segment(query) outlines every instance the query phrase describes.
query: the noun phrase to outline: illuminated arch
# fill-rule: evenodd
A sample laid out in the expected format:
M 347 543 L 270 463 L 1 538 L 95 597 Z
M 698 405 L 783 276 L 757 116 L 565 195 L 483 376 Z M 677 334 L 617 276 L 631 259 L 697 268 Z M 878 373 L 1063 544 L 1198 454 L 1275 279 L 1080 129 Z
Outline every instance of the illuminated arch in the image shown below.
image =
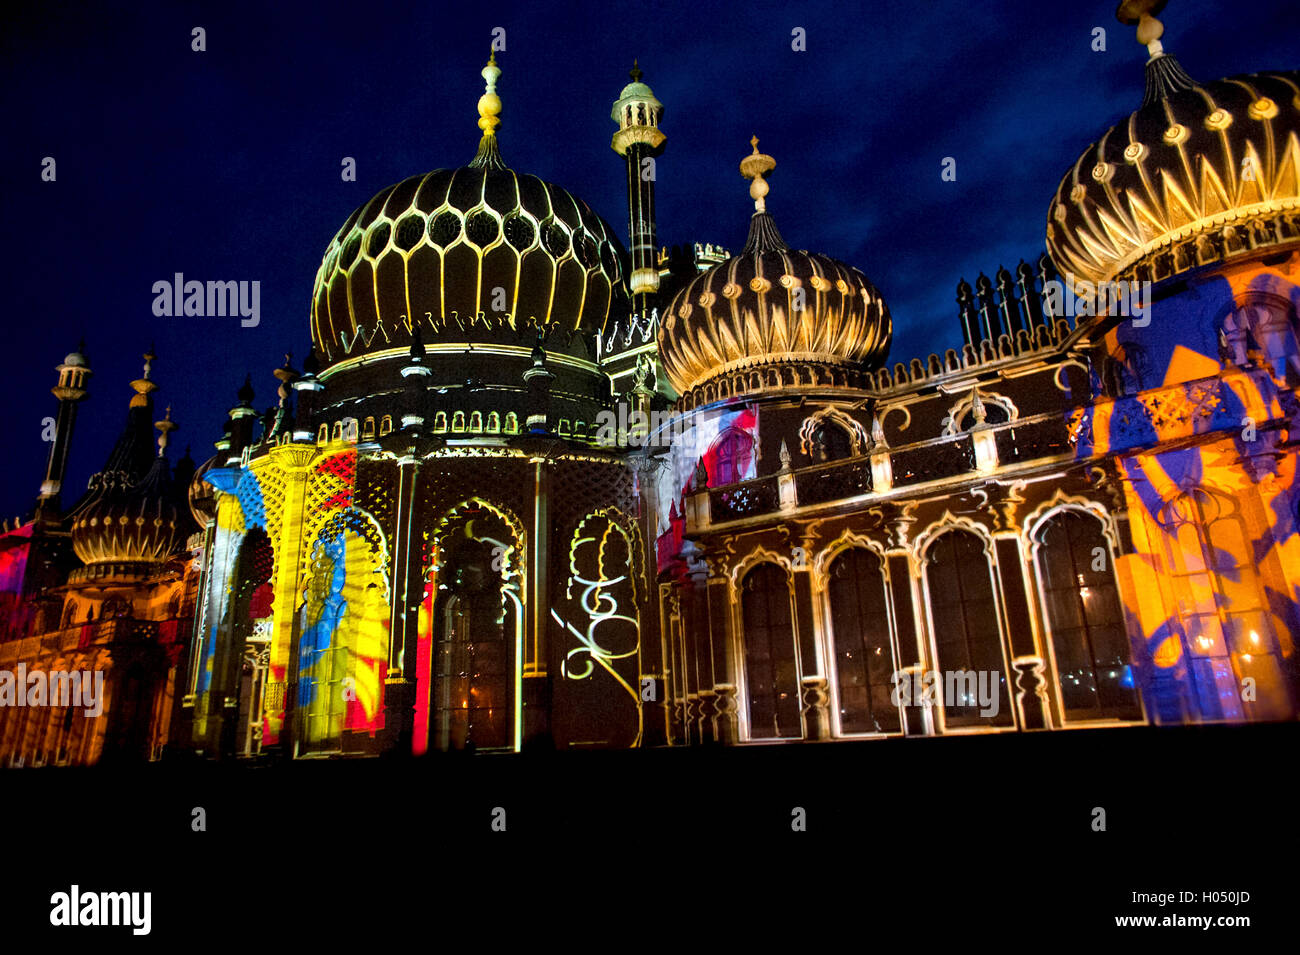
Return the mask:
M 574 618 L 566 620 L 554 606 L 551 610 L 552 619 L 573 639 L 574 645 L 566 652 L 560 668 L 564 678 L 577 681 L 590 679 L 600 667 L 630 699 L 637 716 L 637 731 L 631 746 L 640 745 L 643 729 L 643 707 L 637 679 L 640 672 L 641 646 L 640 610 L 648 595 L 645 573 L 644 543 L 638 525 L 615 506 L 596 509 L 581 518 L 571 535 L 568 553 L 568 577 L 565 596 L 577 604 L 567 610 Z M 620 672 L 620 661 L 632 659 L 636 666 L 634 672 Z M 609 564 L 611 554 L 622 559 Z
M 747 739 L 803 739 L 802 671 L 796 626 L 791 571 L 788 561 L 747 560 L 737 567 L 733 606 L 734 645 L 738 680 L 742 734 Z
M 1065 722 L 1096 720 L 1140 721 L 1144 716 L 1127 622 L 1128 616 L 1117 573 L 1120 550 L 1112 516 L 1098 503 L 1059 492 L 1039 507 L 1025 521 L 1024 539 L 1033 575 L 1034 604 L 1038 607 L 1059 717 Z M 1047 535 L 1054 531 L 1066 535 L 1066 547 L 1048 545 Z M 1080 557 L 1072 545 L 1091 530 L 1097 536 L 1083 541 L 1087 552 Z M 1062 673 L 1063 658 L 1073 665 Z
M 390 604 L 387 543 L 372 515 L 350 507 L 327 520 L 312 545 L 301 597 L 302 626 L 298 658 L 300 738 L 305 751 L 326 752 L 338 751 L 344 731 L 376 732 L 383 724 L 383 685 L 387 674 Z
M 425 606 L 417 649 L 417 666 L 421 684 L 416 703 L 415 752 L 431 747 L 452 748 L 469 745 L 518 750 L 522 743 L 522 679 L 526 664 L 524 643 L 527 537 L 522 522 L 508 510 L 480 497 L 470 497 L 447 509 L 432 528 L 426 570 Z M 497 536 L 474 534 L 474 522 L 485 519 L 497 524 Z M 496 722 L 503 710 L 508 720 L 505 726 Z M 535 646 L 531 670 L 538 666 Z
M 969 704 L 960 707 L 947 699 L 936 711 L 940 725 L 946 731 L 950 725 L 984 729 L 1015 728 L 1015 708 L 1011 692 L 1013 671 L 1003 622 L 997 558 L 991 533 L 980 523 L 946 512 L 919 536 L 915 550 L 920 568 L 927 635 L 928 669 L 943 672 L 968 670 L 968 663 L 977 673 L 994 663 L 1000 671 L 999 710 L 987 717 L 973 715 Z M 978 555 L 987 574 L 968 574 L 958 566 L 950 573 L 942 559 L 962 560 L 963 556 L 956 548 L 963 537 L 978 541 Z M 937 582 L 932 578 L 942 570 L 950 575 L 950 582 Z M 942 542 L 951 545 L 951 552 L 943 555 L 935 551 Z M 960 632 L 960 644 L 951 638 Z M 955 593 L 956 601 L 946 599 Z
M 833 720 L 837 734 L 902 732 L 902 714 L 892 700 L 892 681 L 900 658 L 887 556 L 882 546 L 846 529 L 832 544 L 823 549 L 814 565 L 814 610 L 821 653 L 830 682 Z M 861 567 L 864 557 L 875 566 Z M 835 576 L 843 568 L 847 575 Z M 874 575 L 877 581 L 862 578 Z

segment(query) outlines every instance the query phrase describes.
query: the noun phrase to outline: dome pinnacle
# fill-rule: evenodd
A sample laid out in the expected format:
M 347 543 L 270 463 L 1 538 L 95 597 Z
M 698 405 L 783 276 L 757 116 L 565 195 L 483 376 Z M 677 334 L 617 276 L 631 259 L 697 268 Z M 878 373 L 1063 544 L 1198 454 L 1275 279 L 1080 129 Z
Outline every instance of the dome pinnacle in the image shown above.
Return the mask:
M 775 168 L 776 162 L 772 157 L 758 152 L 758 139 L 755 135 L 750 141 L 753 149 L 752 154 L 744 158 L 739 166 L 743 177 L 751 180 L 750 195 L 755 201 L 756 214 L 765 212 L 765 197 L 770 189 L 764 177 Z
M 486 82 L 485 93 L 479 98 L 477 106 L 479 115 L 478 125 L 482 133 L 477 155 L 469 165 L 475 168 L 507 169 L 497 148 L 496 131 L 499 126 L 502 103 L 496 91 L 496 84 L 502 73 L 495 61 L 495 52 L 491 51 L 487 64 L 481 71 L 481 75 Z

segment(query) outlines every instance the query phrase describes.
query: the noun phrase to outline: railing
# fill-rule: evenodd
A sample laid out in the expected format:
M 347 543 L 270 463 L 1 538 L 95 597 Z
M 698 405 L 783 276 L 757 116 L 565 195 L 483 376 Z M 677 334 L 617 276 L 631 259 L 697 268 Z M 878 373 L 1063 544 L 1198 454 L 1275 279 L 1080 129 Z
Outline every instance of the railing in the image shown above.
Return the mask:
M 811 505 L 858 496 L 872 491 L 872 471 L 870 457 L 861 456 L 855 458 L 818 465 L 795 472 L 796 499 L 799 505 Z
M 736 520 L 753 515 L 773 512 L 779 509 L 779 493 L 776 475 L 750 481 L 709 489 L 710 515 L 713 522 Z
M 1000 427 L 994 434 L 999 464 L 1011 464 L 1069 453 L 1074 450 L 1066 422 L 1058 415 L 1052 414 L 1017 421 Z
M 971 435 L 961 435 L 956 437 L 924 443 L 893 452 L 891 459 L 894 487 L 903 487 L 956 476 L 975 470 L 976 465 L 974 446 Z

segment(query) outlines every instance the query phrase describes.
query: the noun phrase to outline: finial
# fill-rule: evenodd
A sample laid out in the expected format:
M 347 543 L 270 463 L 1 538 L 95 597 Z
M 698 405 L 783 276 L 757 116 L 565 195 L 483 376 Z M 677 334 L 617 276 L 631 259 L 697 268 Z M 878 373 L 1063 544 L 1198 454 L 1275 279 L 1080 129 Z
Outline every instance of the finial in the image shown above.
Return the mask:
M 754 151 L 741 162 L 740 169 L 742 176 L 751 180 L 750 195 L 755 202 L 756 213 L 765 213 L 765 197 L 770 189 L 764 177 L 775 168 L 776 162 L 772 157 L 758 152 L 758 139 L 755 135 L 750 141 Z
M 485 92 L 478 101 L 479 120 L 478 125 L 485 135 L 493 135 L 500 122 L 499 116 L 502 106 L 500 99 L 496 92 L 496 83 L 502 72 L 496 64 L 494 51 L 492 51 L 488 63 L 480 73 L 486 84 Z
M 495 60 L 495 51 L 491 51 L 487 65 L 482 69 L 481 74 L 486 84 L 485 91 L 478 101 L 477 107 L 479 114 L 478 126 L 483 131 L 476 156 L 468 165 L 472 168 L 484 168 L 503 171 L 507 168 L 499 153 L 496 138 L 496 131 L 500 123 L 501 101 L 496 92 L 496 83 L 501 75 L 501 71 L 497 66 Z
M 169 433 L 178 427 L 171 419 L 171 406 L 167 405 L 163 419 L 155 423 L 155 427 L 160 431 L 160 436 L 157 441 L 159 450 L 157 455 L 162 458 L 169 443 Z
M 979 391 L 978 382 L 972 387 L 972 404 L 971 408 L 974 419 L 974 426 L 979 427 L 985 425 L 987 417 L 987 412 Z
M 786 471 L 790 470 L 792 459 L 784 438 L 782 438 L 778 454 L 782 471 Z
M 1137 41 L 1146 46 L 1152 58 L 1162 55 L 1163 49 L 1160 40 L 1164 30 L 1163 24 L 1154 16 L 1162 11 L 1167 4 L 1167 0 L 1122 0 L 1116 12 L 1117 20 L 1127 25 L 1137 25 Z
M 640 82 L 643 75 L 643 73 L 639 68 L 637 60 L 634 56 L 634 65 L 632 69 L 629 73 L 629 75 L 634 82 Z

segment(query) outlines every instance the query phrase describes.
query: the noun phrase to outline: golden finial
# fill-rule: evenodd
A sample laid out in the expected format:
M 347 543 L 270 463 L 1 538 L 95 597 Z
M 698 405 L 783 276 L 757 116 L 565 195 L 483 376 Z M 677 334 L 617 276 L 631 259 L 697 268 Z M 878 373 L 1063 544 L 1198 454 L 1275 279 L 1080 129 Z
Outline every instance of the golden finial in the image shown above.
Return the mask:
M 166 408 L 164 417 L 161 421 L 155 422 L 155 428 L 161 432 L 157 442 L 159 448 L 158 455 L 160 457 L 164 456 L 166 449 L 170 442 L 169 433 L 178 427 L 171 419 L 171 407 L 169 404 Z
M 480 98 L 477 105 L 479 114 L 478 126 L 483 132 L 485 137 L 494 135 L 500 123 L 499 115 L 502 108 L 501 100 L 496 92 L 496 83 L 501 75 L 501 70 L 496 66 L 494 50 L 492 50 L 487 64 L 480 73 L 486 84 L 485 92 Z
M 1165 7 L 1169 0 L 1122 0 L 1116 12 L 1117 20 L 1127 25 L 1137 25 L 1137 41 L 1147 46 L 1148 51 L 1153 58 L 1163 54 L 1163 48 L 1160 39 L 1164 30 L 1163 24 L 1156 17 Z
M 758 139 L 756 135 L 750 140 L 753 150 L 752 154 L 744 158 L 739 166 L 743 177 L 751 180 L 750 195 L 754 200 L 756 213 L 765 213 L 765 197 L 770 189 L 764 177 L 774 169 L 776 164 L 773 158 L 758 151 Z

